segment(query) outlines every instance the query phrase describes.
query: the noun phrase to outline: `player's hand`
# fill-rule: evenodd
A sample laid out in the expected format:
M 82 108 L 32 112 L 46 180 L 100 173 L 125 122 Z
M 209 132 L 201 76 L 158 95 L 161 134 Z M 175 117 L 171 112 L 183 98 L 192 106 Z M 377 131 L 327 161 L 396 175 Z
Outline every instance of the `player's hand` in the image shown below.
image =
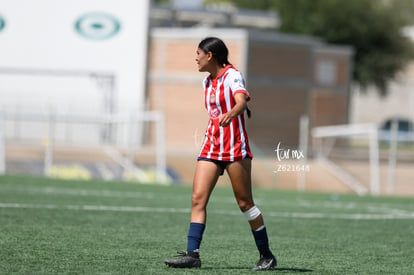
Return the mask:
M 219 118 L 219 124 L 220 126 L 225 127 L 229 126 L 229 125 L 233 119 L 242 113 L 243 113 L 246 107 L 246 98 L 245 94 L 241 93 L 237 93 L 234 97 L 236 103 L 230 111 L 221 115 Z
M 224 113 L 226 114 L 222 114 L 219 119 L 219 124 L 220 126 L 225 127 L 229 126 L 229 125 L 233 118 L 230 113 Z

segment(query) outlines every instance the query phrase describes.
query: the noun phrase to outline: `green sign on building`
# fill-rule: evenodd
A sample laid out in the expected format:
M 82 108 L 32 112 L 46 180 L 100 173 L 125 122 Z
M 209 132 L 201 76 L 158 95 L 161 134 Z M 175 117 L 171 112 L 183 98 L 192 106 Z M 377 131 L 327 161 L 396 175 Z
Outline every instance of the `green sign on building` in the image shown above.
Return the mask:
M 118 34 L 121 28 L 121 24 L 119 20 L 111 15 L 104 13 L 99 13 L 98 12 L 81 15 L 75 23 L 75 29 L 79 35 L 89 39 L 96 40 L 101 40 L 108 39 Z
M 0 15 L 0 33 L 5 27 L 6 23 L 4 18 Z

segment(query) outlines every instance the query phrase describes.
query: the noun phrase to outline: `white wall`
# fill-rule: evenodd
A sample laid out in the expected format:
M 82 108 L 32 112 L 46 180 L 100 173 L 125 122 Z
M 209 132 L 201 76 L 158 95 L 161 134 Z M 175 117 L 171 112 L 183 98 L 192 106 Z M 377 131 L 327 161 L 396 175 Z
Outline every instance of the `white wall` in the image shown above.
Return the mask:
M 351 99 L 350 123 L 365 123 L 370 122 L 377 123 L 379 127 L 385 120 L 396 117 L 409 119 L 414 122 L 414 62 L 400 76 L 397 80 L 390 83 L 390 88 L 388 94 L 384 97 L 380 96 L 377 90 L 372 88 L 364 92 L 357 88 L 353 88 Z
M 72 112 L 89 115 L 109 112 L 105 102 L 108 96 L 103 93 L 109 88 L 95 79 L 85 76 L 72 74 L 92 72 L 113 75 L 115 79 L 113 90 L 113 113 L 144 109 L 148 32 L 149 0 L 130 1 L 92 0 L 0 0 L 0 16 L 5 22 L 4 28 L 0 30 L 0 108 L 13 111 L 20 110 L 39 112 L 47 112 L 52 109 L 62 112 Z M 44 74 L 46 71 L 61 74 L 57 75 Z M 33 75 L 32 72 L 43 73 Z

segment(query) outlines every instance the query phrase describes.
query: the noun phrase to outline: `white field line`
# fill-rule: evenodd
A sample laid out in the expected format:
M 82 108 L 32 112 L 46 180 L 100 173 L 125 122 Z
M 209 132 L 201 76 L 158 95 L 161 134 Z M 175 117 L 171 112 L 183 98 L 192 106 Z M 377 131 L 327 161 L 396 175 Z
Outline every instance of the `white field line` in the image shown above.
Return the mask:
M 158 213 L 184 213 L 188 214 L 191 210 L 188 208 L 160 208 L 146 207 L 116 206 L 94 205 L 63 205 L 41 204 L 2 203 L 1 203 L 0 204 L 0 208 L 36 209 L 57 209 L 70 210 L 93 211 L 131 212 Z M 310 219 L 333 219 L 356 220 L 395 220 L 399 219 L 401 220 L 414 219 L 414 213 L 404 213 L 382 214 L 361 214 L 363 213 L 345 214 L 309 213 L 281 212 L 266 212 L 264 216 L 271 217 L 291 218 Z M 243 215 L 238 211 L 211 210 L 209 213 L 224 215 Z
M 59 187 L 42 187 L 40 188 L 32 187 L 11 186 L 0 186 L 2 190 L 14 192 L 20 192 L 32 194 L 62 195 L 77 196 L 105 197 L 112 198 L 127 198 L 160 199 L 160 193 L 129 191 L 118 191 L 101 189 L 101 190 L 76 189 Z M 371 212 L 393 213 L 399 211 L 407 213 L 408 211 L 389 208 L 385 205 L 381 205 L 379 204 L 375 206 L 371 204 L 350 202 L 328 201 L 308 201 L 300 199 L 284 200 L 278 199 L 273 201 L 268 199 L 266 199 L 265 205 L 277 207 L 286 206 L 293 206 L 308 209 L 320 208 L 333 209 L 346 209 L 350 210 L 363 208 Z M 210 199 L 211 202 L 217 201 L 221 203 L 235 204 L 236 202 L 234 197 L 218 197 L 212 196 Z M 191 195 L 175 195 L 172 197 L 167 193 L 168 198 L 178 201 L 188 201 L 191 199 Z M 256 204 L 261 205 L 263 201 L 260 199 L 255 199 Z
M 363 209 L 374 214 L 344 214 L 346 213 L 338 214 L 314 213 L 307 212 L 301 213 L 277 212 L 274 216 L 279 217 L 291 217 L 314 218 L 322 215 L 323 218 L 340 215 L 352 217 L 352 215 L 374 217 L 379 213 L 379 215 L 392 218 L 397 217 L 408 217 L 408 219 L 414 215 L 414 212 L 392 208 L 385 204 L 376 204 L 348 202 L 330 201 L 308 201 L 300 199 L 284 200 L 279 199 L 274 201 L 266 200 L 266 206 L 272 206 L 276 207 L 285 206 L 293 206 L 311 210 L 316 208 L 333 209 L 354 210 Z M 123 191 L 106 190 L 76 189 L 57 187 L 44 187 L 40 188 L 32 187 L 10 186 L 1 186 L 2 190 L 28 193 L 33 194 L 63 195 L 78 196 L 112 197 L 115 198 L 129 198 L 160 199 L 160 194 L 149 192 Z M 213 197 L 209 200 L 212 202 L 217 201 L 228 204 L 235 204 L 235 197 Z M 182 201 L 190 200 L 190 195 L 175 195 L 172 199 Z M 260 206 L 262 200 L 256 199 L 256 203 Z M 123 212 L 128 210 L 119 210 Z
M 105 197 L 111 198 L 130 198 L 159 199 L 161 194 L 149 192 L 125 191 L 101 190 L 76 189 L 57 187 L 45 187 L 41 188 L 29 187 L 22 187 L 10 186 L 8 187 L 0 186 L 2 190 L 27 193 L 32 194 L 62 195 L 77 196 Z M 175 195 L 172 197 L 168 194 L 166 195 L 172 199 L 182 201 L 191 201 L 191 195 Z M 232 198 L 219 198 L 220 202 L 224 202 L 234 204 L 236 199 Z M 211 198 L 210 201 L 214 201 L 216 198 Z

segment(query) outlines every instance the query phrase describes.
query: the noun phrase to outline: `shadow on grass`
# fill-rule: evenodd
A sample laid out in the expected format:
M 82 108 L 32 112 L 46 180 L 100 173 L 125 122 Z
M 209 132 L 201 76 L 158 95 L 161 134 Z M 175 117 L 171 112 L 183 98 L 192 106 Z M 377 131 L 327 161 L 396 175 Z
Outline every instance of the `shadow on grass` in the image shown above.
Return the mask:
M 280 267 L 276 267 L 272 269 L 267 271 L 268 272 L 272 272 L 285 273 L 283 272 L 290 273 L 298 273 L 313 272 L 313 270 L 312 269 L 300 268 L 290 268 Z M 204 267 L 201 269 L 206 270 L 215 270 L 219 269 L 234 270 L 251 270 L 251 267 L 243 267 L 237 266 L 239 267 Z
M 298 268 L 289 268 L 277 267 L 273 269 L 273 271 L 290 272 L 304 273 L 305 272 L 313 272 L 313 270 L 312 269 Z

